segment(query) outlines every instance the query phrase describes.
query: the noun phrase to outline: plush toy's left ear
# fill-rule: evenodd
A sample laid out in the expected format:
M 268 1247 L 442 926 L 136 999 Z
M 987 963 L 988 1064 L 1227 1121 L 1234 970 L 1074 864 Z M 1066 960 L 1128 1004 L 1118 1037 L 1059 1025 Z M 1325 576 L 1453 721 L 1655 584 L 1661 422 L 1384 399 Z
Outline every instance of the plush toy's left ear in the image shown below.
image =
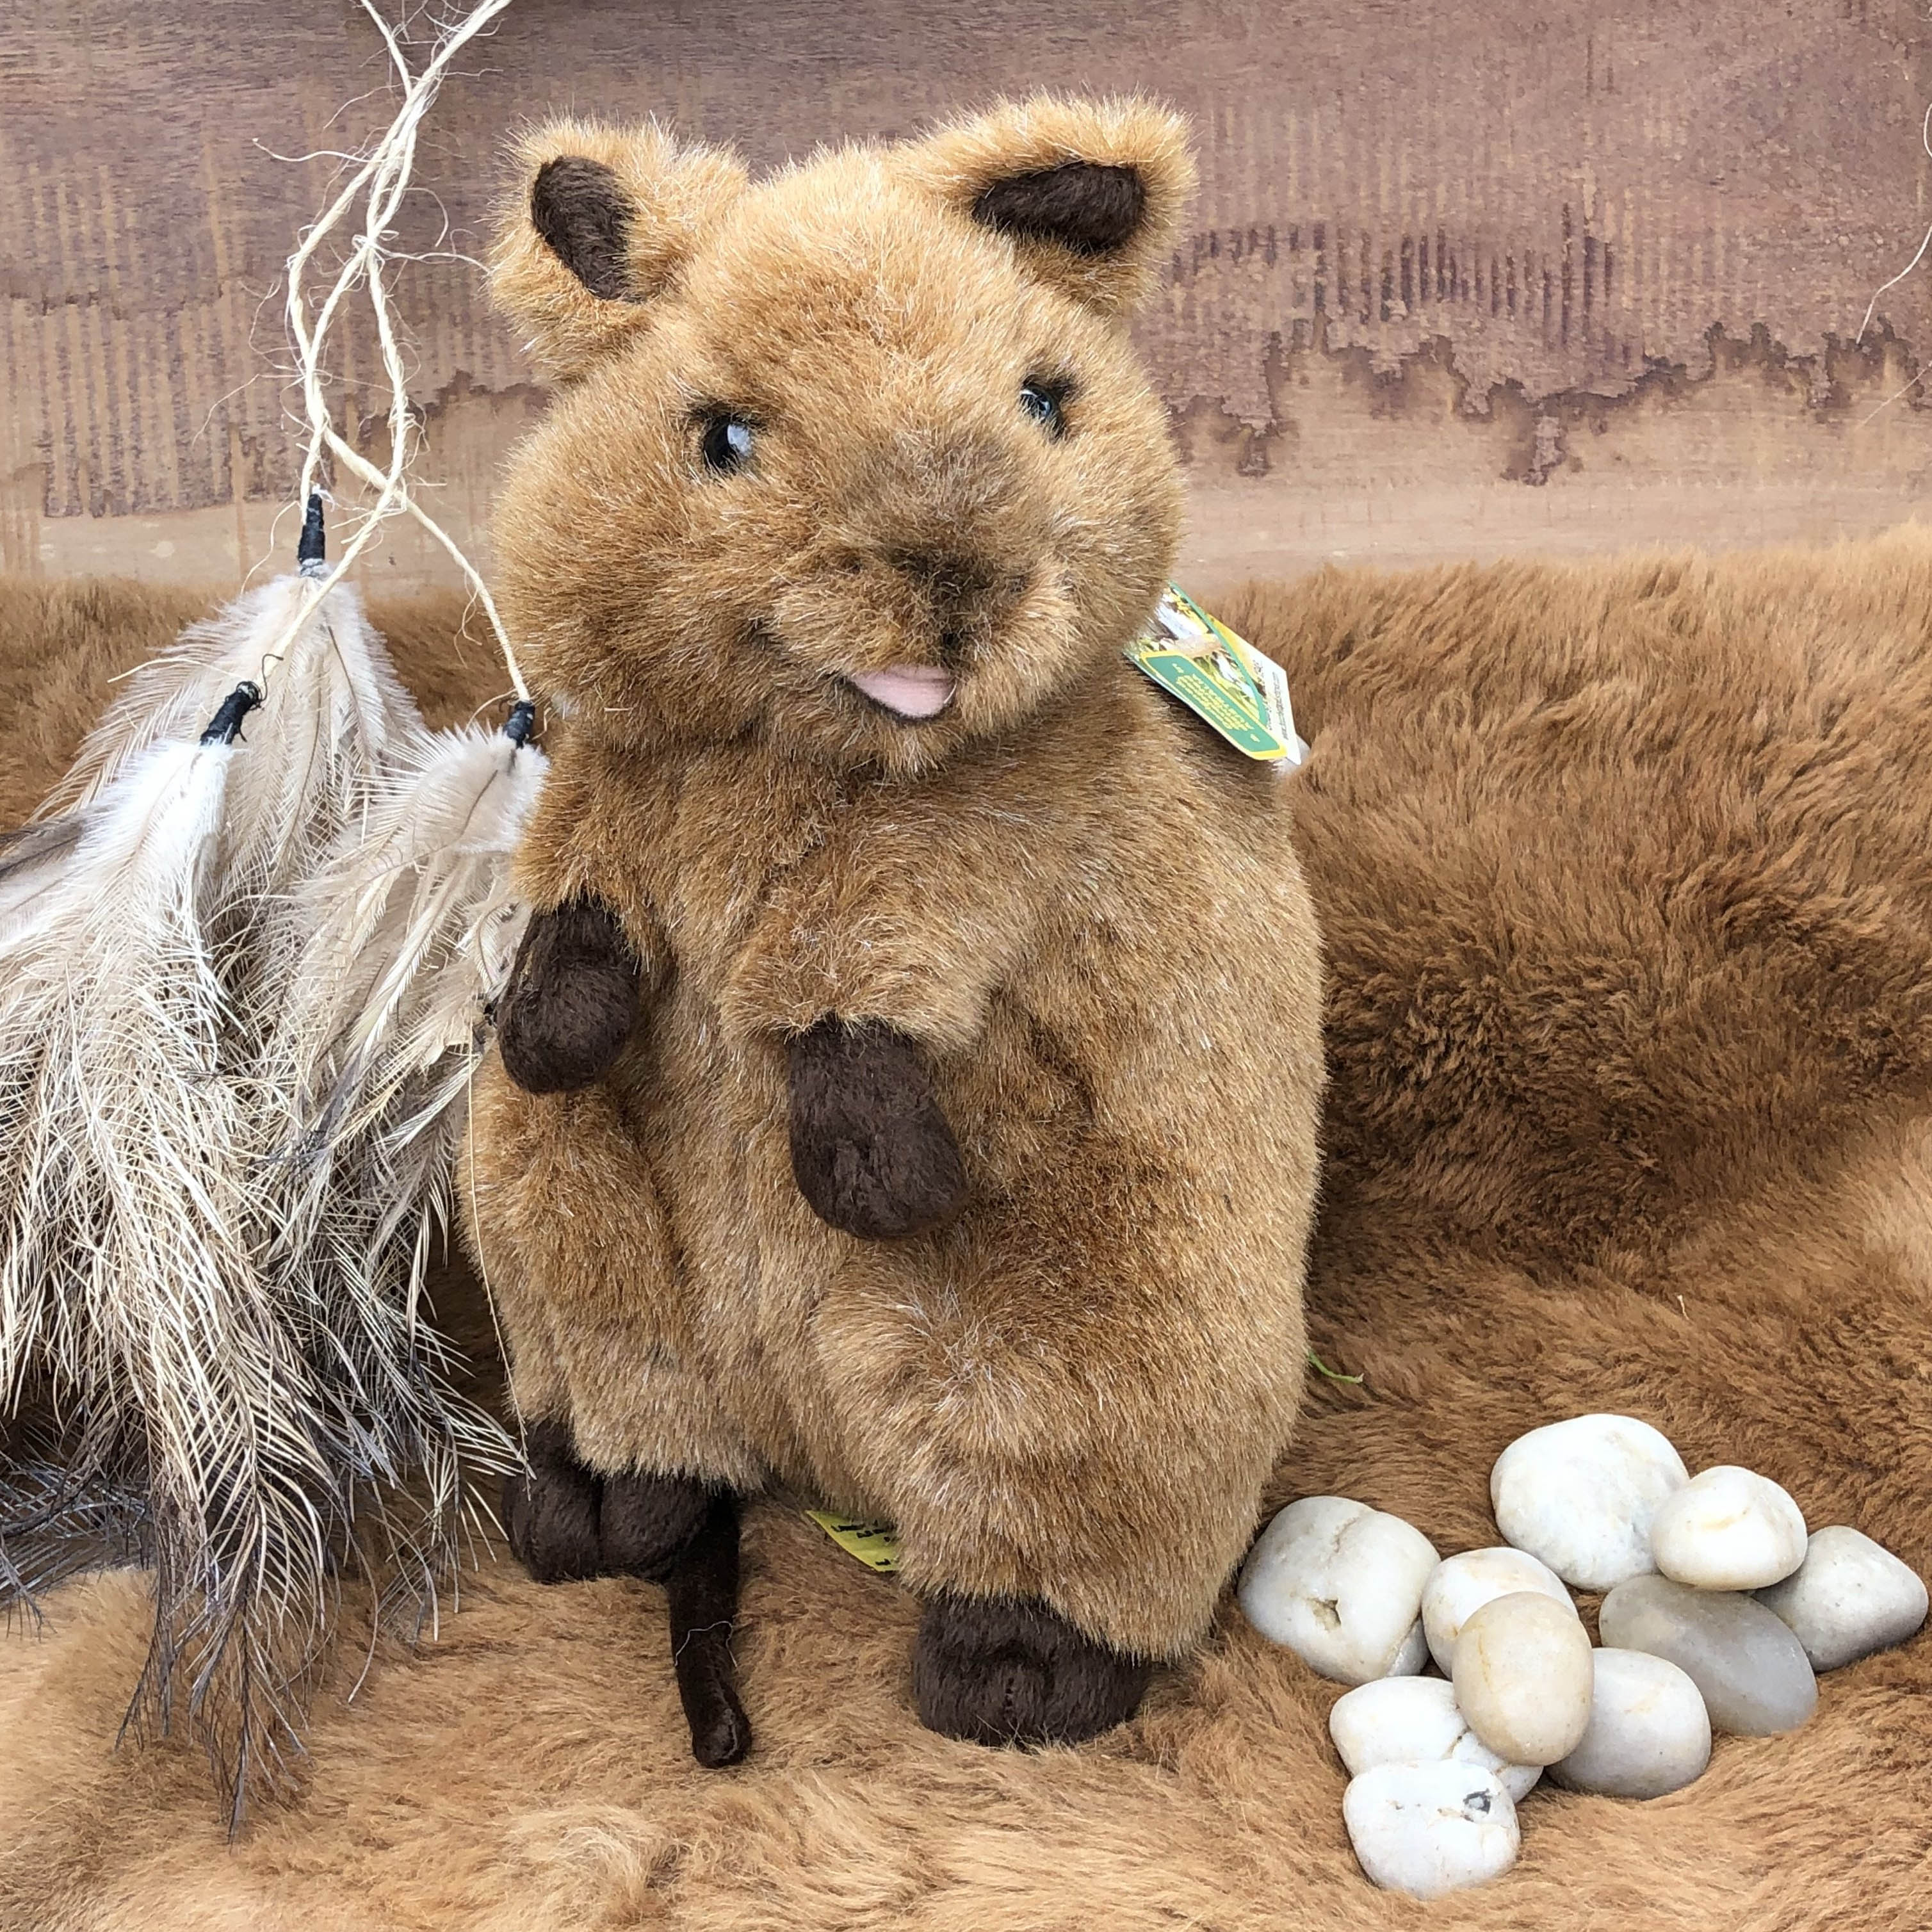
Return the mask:
M 524 332 L 527 347 L 553 375 L 567 379 L 580 375 L 652 320 L 652 302 L 676 284 L 686 263 L 746 184 L 744 170 L 734 157 L 719 149 L 681 145 L 654 123 L 629 128 L 564 118 L 526 132 L 514 145 L 512 191 L 500 212 L 489 278 L 493 300 Z
M 1105 313 L 1125 311 L 1141 300 L 1172 241 L 1196 181 L 1184 122 L 1174 112 L 1146 100 L 1090 101 L 1042 95 L 1000 105 L 986 114 L 954 124 L 898 152 L 903 171 L 970 219 L 1011 238 L 1033 272 L 1069 296 Z

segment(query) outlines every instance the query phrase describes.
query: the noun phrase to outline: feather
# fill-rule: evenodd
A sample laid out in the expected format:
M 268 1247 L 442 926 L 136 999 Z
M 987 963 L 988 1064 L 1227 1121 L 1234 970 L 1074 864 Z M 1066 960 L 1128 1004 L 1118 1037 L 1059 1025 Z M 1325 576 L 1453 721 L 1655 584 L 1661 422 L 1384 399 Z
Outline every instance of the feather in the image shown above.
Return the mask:
M 244 1184 L 245 1116 L 220 1061 L 228 1009 L 207 926 L 240 716 L 253 700 L 238 691 L 202 739 L 158 740 L 130 757 L 91 795 L 63 870 L 0 946 L 0 1384 L 15 1403 L 30 1382 L 44 1382 L 58 1408 L 82 1418 L 72 1476 L 77 1490 L 122 1466 L 130 1439 L 144 1457 L 158 1606 L 153 1646 L 134 1715 L 166 1721 L 178 1680 L 196 1712 L 236 1714 L 242 1728 L 214 1742 L 240 1777 L 291 1734 L 277 1688 L 298 1680 L 312 1657 L 325 1594 L 327 1462 L 318 1451 L 299 1353 L 260 1293 Z
M 332 1360 L 346 1394 L 329 1454 L 362 1484 L 378 1567 L 396 1580 L 392 1600 L 410 1600 L 402 1580 L 420 1576 L 419 1605 L 448 1561 L 464 1470 L 507 1469 L 516 1450 L 499 1425 L 454 1392 L 448 1356 L 421 1305 L 423 1283 L 435 1238 L 445 1228 L 470 1077 L 528 915 L 508 890 L 509 857 L 542 784 L 547 761 L 525 741 L 528 713 L 518 712 L 506 730 L 418 733 L 378 779 L 361 820 L 344 832 L 332 858 L 296 896 L 303 944 L 267 1049 L 268 1096 L 287 1110 L 262 1186 L 276 1202 L 272 1268 L 284 1306 L 309 1311 L 313 1344 Z M 412 1509 L 389 1506 L 400 1474 L 418 1472 Z
M 304 941 L 285 1004 L 275 1051 L 304 1135 L 318 1144 L 361 1136 L 395 1111 L 413 1084 L 432 1075 L 452 1052 L 472 1053 L 488 1008 L 507 979 L 524 920 L 508 889 L 509 857 L 542 787 L 548 761 L 524 740 L 513 714 L 512 727 L 491 734 L 476 728 L 417 736 L 381 777 L 360 822 L 298 898 Z
M 514 1446 L 457 1386 L 457 1365 L 426 1310 L 424 1277 L 448 1208 L 470 1073 L 525 919 L 508 886 L 509 855 L 544 778 L 523 704 L 503 731 L 428 732 L 352 594 L 336 590 L 277 652 L 302 585 L 288 578 L 251 593 L 141 673 L 93 736 L 60 794 L 65 808 L 0 841 L 0 1416 L 38 1403 L 62 1418 L 57 1448 L 0 1455 L 0 1603 L 30 1602 L 34 1589 L 114 1548 L 140 1547 L 155 1571 L 154 1646 L 130 1718 L 164 1724 L 184 1706 L 226 1784 L 231 1804 L 280 1782 L 341 1571 L 359 1568 L 374 1586 L 379 1617 L 421 1622 L 457 1556 L 471 1476 L 511 1465 Z M 201 706 L 218 712 L 200 740 L 182 730 Z
M 264 692 L 264 702 L 249 724 L 252 743 L 292 728 L 298 740 L 339 754 L 344 740 L 358 738 L 376 758 L 398 734 L 422 728 L 415 703 L 397 676 L 352 585 L 340 584 L 330 591 L 278 652 L 277 648 L 316 592 L 311 578 L 288 573 L 244 592 L 214 617 L 188 626 L 172 646 L 124 678 L 120 694 L 91 733 L 44 812 L 85 801 L 121 775 L 126 766 L 155 741 L 190 736 L 239 682 L 255 682 Z M 328 694 L 306 715 L 297 695 L 320 689 Z M 266 782 L 272 789 L 285 781 L 271 773 Z
M 74 1444 L 64 1439 L 57 1420 L 44 1409 L 26 1414 L 0 1433 L 0 1603 L 38 1618 L 38 1598 L 68 1577 L 99 1568 L 146 1562 L 147 1492 L 143 1462 L 135 1444 L 85 1474 L 78 1466 Z
M 0 836 L 0 946 L 20 940 L 58 898 L 58 888 L 68 875 L 68 864 L 89 820 L 88 811 L 76 808 L 58 818 L 36 821 Z
M 231 780 L 224 825 L 223 903 L 251 892 L 275 892 L 305 874 L 360 809 L 376 769 L 398 744 L 423 730 L 416 706 L 398 679 L 352 586 L 337 585 L 317 602 L 314 582 L 291 574 L 248 591 L 214 618 L 188 626 L 173 646 L 128 676 L 119 696 L 84 742 L 74 765 L 42 812 L 87 805 L 155 742 L 196 730 L 228 692 L 244 680 L 262 688 L 264 700 L 249 722 L 248 738 L 255 755 L 239 762 Z
M 548 764 L 514 713 L 512 728 L 492 734 L 476 728 L 416 736 L 376 785 L 364 817 L 297 898 L 304 941 L 268 1049 L 271 1094 L 287 1106 L 276 1163 L 284 1265 L 328 1268 L 337 1293 L 358 1296 L 371 1312 L 398 1286 L 412 1308 L 422 1278 L 422 1234 L 442 1219 L 471 1067 L 484 1042 L 490 1009 L 508 976 L 527 914 L 509 891 L 509 858 L 542 785 Z

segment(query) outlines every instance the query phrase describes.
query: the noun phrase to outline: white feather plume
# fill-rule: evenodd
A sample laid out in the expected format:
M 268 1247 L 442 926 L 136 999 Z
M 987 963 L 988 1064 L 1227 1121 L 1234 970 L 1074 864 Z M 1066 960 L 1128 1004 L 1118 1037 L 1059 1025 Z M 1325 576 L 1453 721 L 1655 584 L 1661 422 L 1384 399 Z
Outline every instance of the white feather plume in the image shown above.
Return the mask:
M 261 1186 L 276 1203 L 271 1268 L 286 1305 L 323 1311 L 331 1347 L 361 1402 L 344 1419 L 337 1459 L 362 1474 L 375 1496 L 412 1469 L 428 1493 L 425 1537 L 400 1516 L 378 1521 L 392 1568 L 433 1570 L 437 1527 L 451 1520 L 462 1467 L 504 1468 L 515 1452 L 497 1425 L 452 1393 L 447 1360 L 420 1299 L 433 1243 L 447 1224 L 451 1177 L 465 1120 L 467 1081 L 485 1042 L 489 1009 L 507 978 L 527 914 L 509 895 L 508 862 L 548 770 L 542 753 L 507 734 L 472 728 L 413 736 L 380 777 L 360 821 L 345 831 L 329 861 L 298 892 L 295 914 L 304 938 L 267 1046 L 267 1093 L 286 1110 Z
M 239 1804 L 248 1788 L 272 1785 L 299 1716 L 302 1680 L 325 1631 L 335 1567 L 359 1561 L 388 1603 L 426 1611 L 456 1554 L 468 1473 L 508 1466 L 515 1452 L 499 1426 L 465 1397 L 422 1298 L 426 1266 L 446 1214 L 470 1075 L 525 922 L 508 888 L 509 857 L 543 782 L 546 761 L 516 730 L 427 731 L 352 593 L 334 589 L 281 652 L 270 649 L 304 589 L 289 578 L 250 594 L 141 673 L 92 736 L 61 794 L 67 808 L 0 841 L 0 1416 L 51 1410 L 66 1423 L 59 1457 L 0 1460 L 0 1597 L 72 1567 L 71 1542 L 137 1534 L 156 1569 L 155 1641 L 136 1713 L 165 1719 L 183 1700 Z M 232 683 L 261 677 L 266 693 L 234 745 L 190 738 Z
M 297 896 L 298 920 L 305 936 L 278 1030 L 277 1053 L 309 1132 L 359 1134 L 392 1112 L 406 1089 L 455 1050 L 472 1051 L 488 1007 L 508 978 L 524 921 L 508 892 L 508 860 L 544 783 L 548 763 L 537 748 L 476 727 L 419 734 L 402 746 L 373 790 L 363 817 Z
M 32 926 L 52 913 L 70 876 L 71 860 L 92 815 L 98 816 L 98 808 L 76 808 L 58 818 L 36 821 L 0 836 L 0 947 L 21 944 Z
M 237 775 L 237 797 L 302 795 L 314 782 L 322 790 L 345 760 L 379 760 L 398 736 L 422 728 L 416 704 L 394 671 L 353 585 L 338 584 L 319 599 L 314 579 L 291 572 L 247 590 L 213 617 L 189 625 L 168 650 L 125 676 L 115 700 L 92 731 L 43 812 L 86 802 L 155 741 L 196 734 L 230 690 L 244 679 L 261 687 L 264 702 L 248 720 L 248 740 L 256 745 L 284 737 L 304 753 L 280 770 Z M 313 605 L 299 632 L 279 652 L 275 646 L 308 604 Z
M 0 842 L 0 1600 L 12 1604 L 100 1549 L 139 1546 L 155 1566 L 155 1640 L 136 1709 L 166 1717 L 180 1689 L 238 1805 L 292 1732 L 301 1678 L 329 1607 L 324 1559 L 370 1554 L 420 1604 L 451 1550 L 460 1454 L 513 1454 L 502 1432 L 449 1389 L 442 1346 L 418 1310 L 425 1255 L 446 1202 L 468 1068 L 522 925 L 504 890 L 508 846 L 542 776 L 540 754 L 507 748 L 494 776 L 467 745 L 430 741 L 342 576 L 391 513 L 406 510 L 455 558 L 494 629 L 526 725 L 530 696 L 487 586 L 404 485 L 411 447 L 405 365 L 385 285 L 394 212 L 409 188 L 419 129 L 452 59 L 508 2 L 474 0 L 446 20 L 413 66 L 410 28 L 364 0 L 401 86 L 394 117 L 288 260 L 287 308 L 309 430 L 301 491 L 310 512 L 297 556 L 317 574 L 266 584 L 131 677 L 36 824 Z M 380 470 L 336 430 L 324 390 L 324 344 L 346 297 L 366 286 L 392 396 L 388 466 Z M 332 571 L 323 564 L 317 477 L 324 452 L 377 494 Z M 190 741 L 242 680 L 266 694 L 242 748 Z M 362 201 L 361 227 L 319 310 L 310 314 L 304 271 Z M 376 890 L 358 830 L 368 812 L 397 878 Z M 347 944 L 351 991 L 325 990 L 314 978 Z M 388 1498 L 413 1470 L 428 1487 L 415 1516 Z M 292 1240 L 278 1216 L 298 1196 L 308 1238 Z M 436 818 L 470 784 L 470 809 Z
M 143 1708 L 164 1718 L 171 1685 L 184 1678 L 194 1706 L 242 1708 L 244 1685 L 256 1699 L 247 1732 L 226 1741 L 238 1762 L 280 1732 L 276 1693 L 305 1669 L 322 1606 L 328 1469 L 309 1428 L 300 1355 L 260 1294 L 244 1182 L 246 1124 L 221 1064 L 226 1003 L 205 923 L 236 751 L 230 743 L 170 740 L 150 745 L 94 794 L 63 879 L 0 944 L 0 1384 L 13 1399 L 35 1385 L 81 1422 L 79 1472 L 118 1472 L 131 1452 L 145 1463 L 158 1608 Z

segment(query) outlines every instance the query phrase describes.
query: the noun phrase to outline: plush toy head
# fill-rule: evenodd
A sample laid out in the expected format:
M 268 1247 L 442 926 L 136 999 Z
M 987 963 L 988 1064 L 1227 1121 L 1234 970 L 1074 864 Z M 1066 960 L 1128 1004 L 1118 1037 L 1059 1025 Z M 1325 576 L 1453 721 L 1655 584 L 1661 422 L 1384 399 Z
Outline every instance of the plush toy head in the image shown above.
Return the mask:
M 1120 320 L 1150 282 L 1192 182 L 1180 124 L 1151 105 L 1038 100 L 1005 107 L 914 143 L 829 152 L 755 185 L 722 152 L 678 147 L 662 130 L 556 123 L 529 137 L 492 266 L 494 291 L 562 387 L 555 408 L 518 453 L 495 523 L 507 607 L 547 692 L 586 729 L 638 746 L 740 739 L 785 754 L 906 772 L 929 767 L 963 743 L 1012 728 L 1088 676 L 1147 617 L 1168 571 L 1180 517 L 1178 480 L 1161 407 L 1144 381 Z

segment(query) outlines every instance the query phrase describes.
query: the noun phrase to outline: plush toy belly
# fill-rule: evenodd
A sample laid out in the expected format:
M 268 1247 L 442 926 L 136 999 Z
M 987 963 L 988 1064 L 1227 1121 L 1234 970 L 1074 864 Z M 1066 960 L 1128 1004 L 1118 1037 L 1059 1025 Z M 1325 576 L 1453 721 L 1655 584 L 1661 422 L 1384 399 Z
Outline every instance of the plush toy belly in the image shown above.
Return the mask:
M 1318 945 L 1274 777 L 1164 754 L 1137 770 L 1145 811 L 1067 812 L 1051 823 L 1064 884 L 1004 958 L 959 939 L 1017 926 L 975 911 L 971 896 L 1004 889 L 998 868 L 954 872 L 928 904 L 850 907 L 851 883 L 886 873 L 903 896 L 910 872 L 824 850 L 749 881 L 669 866 L 618 882 L 625 906 L 664 907 L 662 946 L 634 911 L 644 1010 L 606 1071 L 568 1091 L 527 1092 L 494 1061 L 478 1082 L 473 1130 L 477 1231 L 512 1346 L 519 1410 L 563 1432 L 589 1478 L 604 1483 L 667 1479 L 742 1493 L 773 1480 L 896 1526 L 905 1583 L 954 1616 L 929 1648 L 980 1654 L 1018 1646 L 1050 1679 L 1063 1653 L 1108 1659 L 1081 1712 L 1013 1720 L 1012 1735 L 1080 1736 L 1131 1708 L 1147 1660 L 1178 1655 L 1200 1636 L 1253 1528 L 1264 1480 L 1288 1437 L 1304 1371 L 1300 1285 L 1313 1197 L 1320 1072 Z M 921 1695 L 940 1727 L 989 1736 L 1006 1720 L 956 1697 Z M 499 1018 L 505 1045 L 533 1034 L 517 1006 L 539 994 L 521 964 Z M 1176 829 L 1219 824 L 1218 842 L 1189 849 Z M 931 827 L 914 826 L 934 862 L 949 862 Z M 894 799 L 890 830 L 904 832 L 914 807 Z

